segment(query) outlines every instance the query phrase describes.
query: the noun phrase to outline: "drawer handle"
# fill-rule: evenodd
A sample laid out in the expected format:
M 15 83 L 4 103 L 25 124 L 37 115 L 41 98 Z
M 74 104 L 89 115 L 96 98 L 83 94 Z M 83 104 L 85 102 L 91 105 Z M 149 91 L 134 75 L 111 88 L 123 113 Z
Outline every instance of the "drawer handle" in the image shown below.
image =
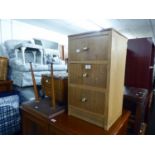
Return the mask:
M 82 104 L 83 103 L 87 102 L 87 98 L 83 97 L 81 100 Z
M 87 77 L 89 75 L 87 73 L 83 73 L 82 75 L 83 77 Z
M 89 48 L 87 47 L 83 47 L 83 51 L 88 51 Z
M 76 53 L 80 53 L 80 49 L 76 49 Z

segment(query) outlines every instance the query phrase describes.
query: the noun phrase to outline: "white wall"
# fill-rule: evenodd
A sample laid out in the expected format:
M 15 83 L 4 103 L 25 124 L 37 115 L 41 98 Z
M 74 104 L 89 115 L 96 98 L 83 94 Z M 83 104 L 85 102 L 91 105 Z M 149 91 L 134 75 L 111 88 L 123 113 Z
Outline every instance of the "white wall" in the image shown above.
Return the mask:
M 1 43 L 5 41 L 6 40 L 12 39 L 12 32 L 11 34 L 12 30 L 11 27 L 12 23 L 11 20 L 0 20 L 0 33 L 1 31 L 0 36 L 1 40 L 0 38 Z
M 34 38 L 43 39 L 58 42 L 60 44 L 65 45 L 65 47 L 69 46 L 68 45 L 68 40 L 67 36 L 49 30 L 35 26 L 24 23 L 19 21 L 7 19 L 1 19 L 0 22 L 0 43 L 2 43 L 7 40 L 13 39 L 32 40 Z M 66 54 L 67 50 L 66 52 L 65 50 L 65 56 Z M 68 48 L 64 48 L 66 49 Z

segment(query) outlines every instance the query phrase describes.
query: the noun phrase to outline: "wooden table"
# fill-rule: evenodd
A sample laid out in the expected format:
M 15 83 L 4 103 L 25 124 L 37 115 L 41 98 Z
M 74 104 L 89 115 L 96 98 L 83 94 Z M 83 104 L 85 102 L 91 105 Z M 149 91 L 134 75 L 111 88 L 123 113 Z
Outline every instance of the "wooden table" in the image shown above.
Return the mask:
M 50 106 L 48 101 L 43 100 L 39 103 L 35 103 L 33 102 L 28 104 L 24 104 L 21 106 L 22 122 L 22 132 L 25 136 L 25 134 L 29 134 L 36 135 L 34 134 L 40 135 L 38 134 L 45 135 L 56 135 L 54 134 L 61 135 L 67 135 L 65 134 L 74 135 L 113 135 L 126 134 L 127 126 L 130 113 L 129 111 L 123 111 L 122 115 L 108 131 L 106 131 L 102 128 L 72 116 L 68 116 L 66 112 L 64 112 L 56 116 L 51 119 L 49 117 L 51 110 Z M 38 108 L 36 110 L 36 104 Z

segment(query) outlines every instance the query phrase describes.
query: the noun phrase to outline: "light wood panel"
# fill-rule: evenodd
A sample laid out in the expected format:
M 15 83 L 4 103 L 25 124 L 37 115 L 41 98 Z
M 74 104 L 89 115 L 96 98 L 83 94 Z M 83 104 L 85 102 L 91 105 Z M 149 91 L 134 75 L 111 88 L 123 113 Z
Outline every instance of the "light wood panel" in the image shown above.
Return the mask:
M 107 102 L 108 106 L 107 115 L 107 123 L 105 124 L 109 125 L 106 127 L 109 128 L 117 119 L 122 113 L 123 99 L 124 83 L 125 65 L 126 56 L 127 46 L 127 39 L 117 33 L 118 32 L 112 31 L 111 34 L 111 56 L 110 62 L 109 67 L 110 65 L 109 74 L 109 78 L 107 77 L 109 79 L 108 84 L 109 82 L 109 89 L 107 95 Z

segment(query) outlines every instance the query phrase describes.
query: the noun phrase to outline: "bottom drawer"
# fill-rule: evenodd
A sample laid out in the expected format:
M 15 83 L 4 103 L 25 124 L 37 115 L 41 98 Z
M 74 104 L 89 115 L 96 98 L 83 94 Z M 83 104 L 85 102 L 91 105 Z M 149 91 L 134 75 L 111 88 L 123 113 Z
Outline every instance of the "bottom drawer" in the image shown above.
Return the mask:
M 104 109 L 105 103 L 105 93 L 97 91 L 94 91 L 86 89 L 74 87 L 70 86 L 69 89 L 69 96 L 68 113 L 70 115 L 72 115 L 87 121 L 91 123 L 95 124 L 101 127 L 104 127 L 104 115 L 105 107 Z

